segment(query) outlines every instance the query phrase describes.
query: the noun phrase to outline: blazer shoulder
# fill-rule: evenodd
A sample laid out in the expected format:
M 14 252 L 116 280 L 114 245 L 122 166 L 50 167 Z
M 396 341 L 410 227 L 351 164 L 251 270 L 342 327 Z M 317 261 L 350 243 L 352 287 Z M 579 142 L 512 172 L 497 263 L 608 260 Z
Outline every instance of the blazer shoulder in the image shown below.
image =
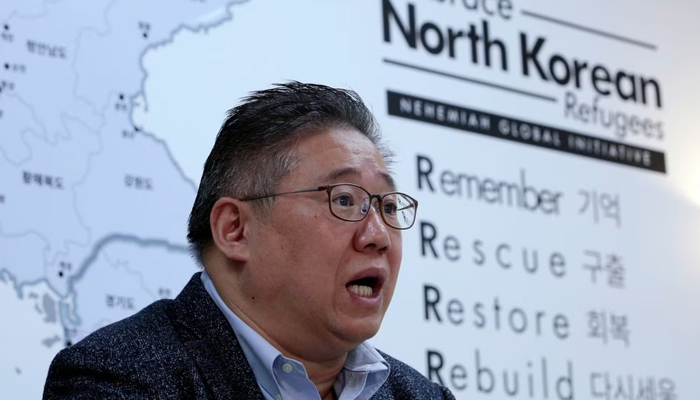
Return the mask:
M 125 357 L 140 359 L 145 359 L 162 356 L 164 348 L 177 340 L 177 333 L 168 314 L 168 309 L 173 300 L 160 300 L 148 306 L 137 313 L 127 318 L 99 329 L 89 335 L 74 345 L 65 349 L 60 353 L 88 353 L 94 355 L 102 354 L 113 356 L 121 354 Z
M 443 399 L 454 400 L 453 394 L 445 387 L 428 379 L 423 375 L 413 368 L 383 352 L 379 351 L 380 353 L 390 365 L 390 374 L 385 385 L 392 396 L 385 398 L 408 399 L 431 399 Z M 380 396 L 379 399 L 384 398 Z
M 126 398 L 149 398 L 160 396 L 158 391 L 166 387 L 167 393 L 174 393 L 182 383 L 174 380 L 192 375 L 187 372 L 191 366 L 176 330 L 168 315 L 169 300 L 161 300 L 145 308 L 131 317 L 99 329 L 77 343 L 59 352 L 51 363 L 44 390 L 44 399 L 82 399 L 115 397 Z

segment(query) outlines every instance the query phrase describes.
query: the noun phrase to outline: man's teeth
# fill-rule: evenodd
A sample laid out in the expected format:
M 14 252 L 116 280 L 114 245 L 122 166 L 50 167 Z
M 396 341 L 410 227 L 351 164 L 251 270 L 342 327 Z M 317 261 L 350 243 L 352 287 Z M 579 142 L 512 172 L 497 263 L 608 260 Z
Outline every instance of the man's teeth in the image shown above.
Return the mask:
M 353 284 L 348 287 L 349 291 L 361 297 L 372 297 L 373 291 L 372 287 L 363 285 L 359 285 Z

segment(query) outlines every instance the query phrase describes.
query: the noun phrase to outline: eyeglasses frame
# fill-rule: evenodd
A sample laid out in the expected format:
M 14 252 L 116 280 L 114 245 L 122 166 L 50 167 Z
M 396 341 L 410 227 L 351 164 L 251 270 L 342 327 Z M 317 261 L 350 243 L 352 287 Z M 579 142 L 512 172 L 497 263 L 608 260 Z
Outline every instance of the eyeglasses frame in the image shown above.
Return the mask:
M 405 196 L 413 202 L 414 213 L 417 213 L 418 201 L 414 198 L 402 192 L 393 191 L 382 195 L 371 193 L 361 186 L 353 183 L 340 183 L 328 185 L 320 186 L 313 188 L 301 189 L 292 191 L 242 198 L 238 200 L 246 202 L 284 195 L 293 194 L 326 191 L 328 195 L 328 205 L 331 215 L 341 220 L 349 222 L 358 222 L 362 221 L 369 215 L 369 211 L 358 220 L 344 218 L 337 215 L 333 212 L 332 205 L 331 193 L 334 188 L 340 186 L 354 186 L 368 194 L 370 208 L 372 208 L 373 199 L 377 199 L 379 209 L 379 213 L 384 223 L 391 228 L 399 230 L 406 230 L 411 228 L 415 223 L 416 218 L 415 214 L 412 223 L 408 227 L 400 228 L 389 223 L 386 218 L 382 209 L 382 202 L 385 197 L 394 194 Z M 395 210 L 398 212 L 406 208 Z

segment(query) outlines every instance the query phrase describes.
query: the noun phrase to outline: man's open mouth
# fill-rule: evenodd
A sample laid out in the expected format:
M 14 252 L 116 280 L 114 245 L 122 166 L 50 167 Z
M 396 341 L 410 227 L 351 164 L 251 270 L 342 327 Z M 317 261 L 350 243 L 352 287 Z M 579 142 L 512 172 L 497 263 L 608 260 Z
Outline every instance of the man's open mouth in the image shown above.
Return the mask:
M 381 288 L 383 281 L 380 277 L 376 276 L 370 276 L 351 281 L 346 285 L 349 291 L 355 294 L 360 297 L 367 298 L 372 298 L 377 296 Z

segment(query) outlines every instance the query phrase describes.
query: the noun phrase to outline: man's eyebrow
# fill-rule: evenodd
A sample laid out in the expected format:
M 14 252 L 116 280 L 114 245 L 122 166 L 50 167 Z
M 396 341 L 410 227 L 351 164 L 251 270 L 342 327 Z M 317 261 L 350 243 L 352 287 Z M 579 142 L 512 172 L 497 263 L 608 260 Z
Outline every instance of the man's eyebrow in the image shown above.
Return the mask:
M 395 191 L 396 189 L 396 184 L 393 178 L 390 174 L 386 173 L 382 173 L 382 176 L 392 191 Z
M 336 181 L 347 176 L 360 175 L 360 171 L 357 169 L 352 167 L 348 167 L 333 171 L 326 175 L 322 178 L 324 182 L 329 182 Z M 392 191 L 396 190 L 396 186 L 395 182 L 393 178 L 390 174 L 382 172 L 381 176 Z

